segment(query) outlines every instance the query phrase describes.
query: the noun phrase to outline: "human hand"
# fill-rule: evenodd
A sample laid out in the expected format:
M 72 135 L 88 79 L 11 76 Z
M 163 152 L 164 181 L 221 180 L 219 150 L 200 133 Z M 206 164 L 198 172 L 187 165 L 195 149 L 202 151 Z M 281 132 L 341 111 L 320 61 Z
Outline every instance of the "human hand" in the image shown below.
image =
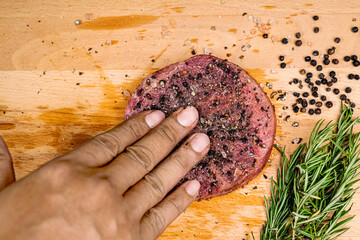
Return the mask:
M 160 235 L 169 224 L 195 200 L 200 184 L 195 180 L 186 182 L 167 196 L 169 192 L 195 164 L 203 158 L 209 149 L 209 138 L 204 134 L 199 133 L 191 135 L 175 152 L 171 153 L 173 149 L 190 131 L 197 124 L 198 114 L 194 107 L 179 109 L 166 119 L 162 111 L 145 111 L 125 121 L 113 129 L 97 136 L 68 153 L 49 162 L 18 182 L 9 184 L 15 180 L 10 155 L 2 138 L 0 138 L 0 239 L 143 239 L 154 239 Z

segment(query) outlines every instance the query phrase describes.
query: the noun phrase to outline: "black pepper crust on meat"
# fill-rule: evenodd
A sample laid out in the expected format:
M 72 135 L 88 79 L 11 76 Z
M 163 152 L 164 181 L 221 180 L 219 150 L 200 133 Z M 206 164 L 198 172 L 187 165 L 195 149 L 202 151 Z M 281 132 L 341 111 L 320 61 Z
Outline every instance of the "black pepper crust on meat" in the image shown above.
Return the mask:
M 234 64 L 210 55 L 197 55 L 183 62 L 173 64 L 147 76 L 136 90 L 128 102 L 125 112 L 125 120 L 145 110 L 158 109 L 162 111 L 168 116 L 180 107 L 191 105 L 197 108 L 199 112 L 199 122 L 189 135 L 195 132 L 205 133 L 209 136 L 211 143 L 209 152 L 179 183 L 196 178 L 201 184 L 198 199 L 206 199 L 226 194 L 245 185 L 260 173 L 268 160 L 273 144 L 276 126 L 275 116 L 273 107 L 269 99 L 258 84 L 245 70 Z

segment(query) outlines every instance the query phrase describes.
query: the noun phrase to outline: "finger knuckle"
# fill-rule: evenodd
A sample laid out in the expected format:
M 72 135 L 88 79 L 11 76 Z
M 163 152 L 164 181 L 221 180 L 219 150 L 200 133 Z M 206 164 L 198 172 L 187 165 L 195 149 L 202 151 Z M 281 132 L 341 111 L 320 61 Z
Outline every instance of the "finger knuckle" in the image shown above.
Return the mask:
M 180 135 L 181 134 L 177 132 L 175 128 L 169 125 L 167 127 L 166 125 L 158 128 L 157 132 L 158 132 L 160 138 L 164 141 L 170 143 L 177 143 Z
M 110 151 L 112 155 L 116 155 L 118 152 L 120 148 L 119 138 L 113 133 L 111 132 L 106 132 L 99 135 L 98 135 L 94 138 L 94 142 L 100 146 L 101 147 Z
M 142 121 L 139 121 L 136 119 L 132 118 L 128 120 L 127 120 L 125 125 L 124 123 L 124 128 L 125 134 L 131 137 L 138 139 L 142 137 L 144 132 L 144 123 L 143 125 Z
M 172 162 L 174 162 L 174 167 L 175 165 L 176 170 L 182 171 L 187 170 L 193 166 L 193 162 L 190 158 L 189 155 L 183 152 L 182 153 L 178 152 L 180 153 L 174 153 L 173 156 L 170 157 Z
M 69 160 L 62 159 L 55 161 L 51 162 L 45 166 L 46 171 L 39 171 L 40 177 L 41 178 L 47 183 L 51 185 L 53 189 L 56 189 L 61 187 L 66 184 L 71 179 L 76 168 Z
M 96 179 L 96 183 L 90 185 L 94 187 L 94 191 L 98 194 L 102 195 L 106 194 L 107 196 L 108 194 L 113 192 L 114 188 L 111 184 L 108 177 L 106 176 L 101 176 Z
M 127 153 L 130 157 L 132 159 L 136 162 L 147 171 L 150 171 L 152 168 L 154 164 L 155 157 L 154 155 L 154 151 L 153 151 L 147 146 L 145 145 L 135 144 L 126 148 L 126 151 Z
M 178 215 L 183 211 L 184 211 L 183 207 L 180 202 L 179 199 L 174 198 L 170 198 L 172 199 L 169 199 L 170 206 L 173 212 L 177 215 Z
M 144 178 L 144 180 L 149 186 L 150 184 L 151 194 L 153 194 L 156 199 L 162 199 L 165 195 L 166 194 L 165 189 L 165 185 L 163 180 L 158 174 L 152 173 L 148 173 Z

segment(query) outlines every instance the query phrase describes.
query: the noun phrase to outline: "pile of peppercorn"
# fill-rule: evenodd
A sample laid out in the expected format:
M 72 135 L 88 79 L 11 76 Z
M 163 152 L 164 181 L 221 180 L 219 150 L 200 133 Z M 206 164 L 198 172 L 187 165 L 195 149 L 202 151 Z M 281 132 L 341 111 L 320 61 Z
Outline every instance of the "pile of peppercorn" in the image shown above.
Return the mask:
M 351 93 L 352 91 L 351 87 L 346 87 L 343 93 L 335 86 L 338 81 L 335 71 L 326 72 L 326 66 L 332 64 L 336 65 L 340 63 L 339 59 L 333 56 L 336 51 L 336 47 L 332 45 L 326 52 L 322 54 L 317 50 L 312 51 L 312 56 L 305 56 L 304 61 L 311 66 L 308 67 L 315 69 L 306 71 L 305 69 L 300 69 L 300 74 L 304 76 L 304 79 L 295 78 L 288 83 L 296 85 L 303 91 L 301 92 L 293 91 L 293 95 L 296 99 L 292 106 L 293 111 L 296 113 L 300 112 L 310 114 L 308 115 L 321 114 L 323 107 L 331 108 L 333 106 L 333 102 L 329 100 L 326 95 L 319 95 L 320 88 L 324 88 L 327 93 L 333 92 L 332 93 L 339 96 L 339 99 L 350 105 L 354 109 L 356 104 L 351 101 L 347 94 Z M 353 61 L 352 62 L 353 67 L 358 67 L 360 63 L 356 55 L 352 55 L 343 57 L 345 62 Z M 302 45 L 302 41 L 300 39 L 302 33 L 298 32 L 295 35 L 296 39 L 294 43 L 298 47 Z M 347 75 L 349 80 L 359 80 L 359 75 L 351 73 Z M 282 54 L 279 58 L 280 62 L 281 60 L 280 67 L 285 69 L 286 65 L 283 61 L 285 57 Z M 336 44 L 340 43 L 341 39 L 335 36 L 334 41 Z M 284 38 L 280 41 L 284 44 L 288 44 L 288 39 Z M 314 33 L 318 33 L 320 31 L 319 27 L 314 27 Z M 350 29 L 354 33 L 358 31 L 357 26 Z M 314 21 L 318 21 L 320 17 L 316 16 L 312 16 Z M 304 87 L 309 89 L 304 91 Z

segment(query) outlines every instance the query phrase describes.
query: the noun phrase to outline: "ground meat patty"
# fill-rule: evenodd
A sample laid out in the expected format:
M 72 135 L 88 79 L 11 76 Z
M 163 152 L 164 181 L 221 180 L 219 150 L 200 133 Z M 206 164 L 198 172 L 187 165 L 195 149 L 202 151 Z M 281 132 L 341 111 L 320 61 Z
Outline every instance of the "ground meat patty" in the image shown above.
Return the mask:
M 205 55 L 197 55 L 183 62 L 173 64 L 147 76 L 136 90 L 128 102 L 125 112 L 125 120 L 144 110 L 157 109 L 162 111 L 168 116 L 180 107 L 191 105 L 196 107 L 199 112 L 199 122 L 190 134 L 197 132 L 205 133 L 210 137 L 211 145 L 208 153 L 179 183 L 196 178 L 201 184 L 198 199 L 206 199 L 226 194 L 245 185 L 260 173 L 268 160 L 273 144 L 276 127 L 274 109 L 269 99 L 258 84 L 246 71 L 234 64 L 213 56 Z

